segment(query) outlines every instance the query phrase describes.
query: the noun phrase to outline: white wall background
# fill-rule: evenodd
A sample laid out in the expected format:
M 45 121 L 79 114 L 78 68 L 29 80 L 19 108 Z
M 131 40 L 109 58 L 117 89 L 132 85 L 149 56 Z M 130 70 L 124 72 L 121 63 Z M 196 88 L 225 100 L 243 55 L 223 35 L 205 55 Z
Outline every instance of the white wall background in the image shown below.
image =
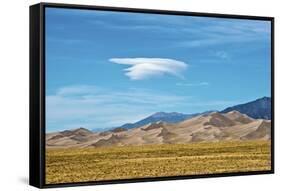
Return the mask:
M 29 5 L 40 2 L 35 0 L 22 1 L 11 0 L 7 1 L 1 1 L 0 12 L 0 102 L 0 190 L 11 190 L 15 191 L 38 190 L 28 185 L 28 120 L 29 64 Z M 154 191 L 159 190 L 163 191 L 188 190 L 207 190 L 226 191 L 249 190 L 261 191 L 273 189 L 281 186 L 280 155 L 281 134 L 280 103 L 279 97 L 281 97 L 280 85 L 281 79 L 281 68 L 279 64 L 280 58 L 279 54 L 281 44 L 279 34 L 281 34 L 281 14 L 279 0 L 257 0 L 253 1 L 239 0 L 162 0 L 99 0 L 94 1 L 88 0 L 51 0 L 53 2 L 115 6 L 175 10 L 232 14 L 260 15 L 261 16 L 275 16 L 276 32 L 275 41 L 276 94 L 276 124 L 275 128 L 276 148 L 276 174 L 272 175 L 265 175 L 234 177 L 185 180 L 145 183 L 117 184 L 113 185 L 93 186 L 88 186 L 72 188 L 54 189 L 55 190 L 81 190 L 116 191 L 141 190 Z

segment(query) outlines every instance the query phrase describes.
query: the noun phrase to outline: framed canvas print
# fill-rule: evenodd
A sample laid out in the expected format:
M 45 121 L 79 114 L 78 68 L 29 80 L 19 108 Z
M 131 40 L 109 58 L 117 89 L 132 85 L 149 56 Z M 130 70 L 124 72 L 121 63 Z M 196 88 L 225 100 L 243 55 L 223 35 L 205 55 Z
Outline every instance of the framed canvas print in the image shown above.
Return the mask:
M 265 174 L 274 173 L 274 19 L 269 17 L 232 15 L 156 10 L 59 4 L 42 3 L 30 6 L 30 184 L 39 188 L 116 183 L 243 175 Z

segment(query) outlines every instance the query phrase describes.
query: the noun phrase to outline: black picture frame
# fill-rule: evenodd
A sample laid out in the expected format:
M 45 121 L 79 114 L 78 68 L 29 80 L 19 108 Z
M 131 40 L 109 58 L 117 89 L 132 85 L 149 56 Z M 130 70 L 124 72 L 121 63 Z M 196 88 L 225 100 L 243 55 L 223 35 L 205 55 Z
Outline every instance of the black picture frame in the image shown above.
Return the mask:
M 274 173 L 274 17 L 267 17 L 243 15 L 208 13 L 191 12 L 163 10 L 144 9 L 117 7 L 110 7 L 83 5 L 65 4 L 45 3 L 41 3 L 30 6 L 30 134 L 29 169 L 29 184 L 39 188 L 47 188 L 73 186 L 96 185 L 104 184 L 127 183 L 155 181 L 173 180 L 197 178 L 220 177 L 266 174 L 270 174 Z M 242 19 L 271 21 L 271 113 L 272 117 L 271 122 L 271 170 L 231 173 L 221 173 L 205 175 L 190 175 L 163 177 L 114 180 L 83 182 L 52 184 L 46 184 L 45 181 L 45 8 L 48 7 L 93 10 L 114 11 L 123 12 L 146 13 L 173 15 L 180 15 L 206 17 L 223 18 Z

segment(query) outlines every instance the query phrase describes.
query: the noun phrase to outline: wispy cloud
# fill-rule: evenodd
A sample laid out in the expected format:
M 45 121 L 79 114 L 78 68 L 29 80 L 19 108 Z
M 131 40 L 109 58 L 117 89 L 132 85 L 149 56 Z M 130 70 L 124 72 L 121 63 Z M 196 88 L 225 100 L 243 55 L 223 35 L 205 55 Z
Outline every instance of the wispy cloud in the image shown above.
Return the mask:
M 225 100 L 213 100 L 211 101 L 196 101 L 190 102 L 186 104 L 187 106 L 200 108 L 201 107 L 207 107 L 211 108 L 208 110 L 214 110 L 214 108 L 221 108 L 217 110 L 223 109 L 230 106 L 242 103 L 244 101 L 239 101 L 235 100 L 237 101 Z
M 186 40 L 175 42 L 175 46 L 181 47 L 194 48 L 210 47 L 210 46 L 226 44 L 231 44 L 251 42 L 260 40 L 256 35 L 246 34 L 246 33 L 239 35 L 225 35 L 217 34 L 213 32 L 214 33 L 209 33 L 208 35 L 202 34 L 202 36 L 201 37 L 197 37 L 191 40 Z M 202 32 L 197 32 L 200 33 Z
M 63 38 L 55 37 L 51 37 L 49 36 L 45 39 L 50 43 L 57 43 L 57 45 L 65 44 L 68 45 L 72 45 L 76 44 L 74 45 L 81 44 L 87 42 L 86 40 L 75 38 L 66 37 L 64 36 Z
M 67 10 L 68 11 L 58 12 L 54 9 L 51 14 L 56 14 L 68 16 L 73 15 L 76 19 L 78 16 L 83 17 L 82 24 L 86 24 L 88 26 L 93 26 L 93 28 L 104 29 L 114 32 L 117 31 L 122 31 L 122 33 L 136 34 L 136 32 L 140 34 L 155 34 L 154 39 L 161 39 L 162 42 L 167 42 L 167 45 L 175 47 L 182 47 L 191 48 L 204 47 L 224 44 L 228 44 L 258 41 L 262 39 L 270 37 L 270 22 L 264 21 L 253 21 L 237 19 L 206 18 L 204 17 L 185 17 L 165 15 L 145 14 L 125 13 L 98 11 L 100 12 Z M 63 39 L 53 39 L 61 43 L 65 43 L 71 45 L 81 43 L 89 43 L 89 37 L 85 36 L 81 42 L 77 39 L 66 39 L 65 34 Z M 68 28 L 63 28 L 61 31 L 72 30 Z M 60 24 L 56 27 L 61 27 L 65 25 Z M 148 49 L 154 47 L 152 46 L 146 48 Z
M 264 21 L 253 21 L 234 19 L 208 18 L 194 17 L 175 17 L 160 15 L 151 15 L 141 16 L 132 14 L 130 17 L 122 16 L 117 17 L 119 22 L 112 21 L 112 19 L 106 19 L 102 20 L 101 18 L 88 21 L 93 24 L 110 29 L 149 32 L 157 32 L 157 37 L 165 35 L 166 39 L 172 40 L 171 45 L 182 47 L 188 47 L 193 48 L 210 46 L 222 44 L 227 44 L 249 42 L 258 41 L 262 39 L 270 37 L 270 22 Z
M 207 82 L 199 82 L 197 83 L 176 83 L 177 86 L 187 86 L 191 87 L 196 86 L 207 86 L 210 84 Z
M 270 22 L 255 21 L 237 20 L 227 19 L 229 20 L 213 19 L 209 20 L 207 19 L 200 25 L 196 26 L 197 33 L 193 35 L 193 39 L 188 39 L 175 42 L 175 46 L 183 47 L 198 48 L 224 44 L 235 44 L 240 43 L 255 42 L 266 39 L 270 38 Z M 189 32 L 191 31 L 186 31 Z
M 98 92 L 100 88 L 96 87 L 97 86 L 81 85 L 74 85 L 70 86 L 66 86 L 61 88 L 57 90 L 56 95 L 61 96 L 75 96 L 79 95 L 81 96 L 90 94 L 94 94 Z
M 108 60 L 114 63 L 119 64 L 129 65 L 130 67 L 125 69 L 125 75 L 126 75 L 132 80 L 141 80 L 156 76 L 162 75 L 166 74 L 175 76 L 181 78 L 183 78 L 182 72 L 187 69 L 188 65 L 185 62 L 172 59 L 162 58 L 112 58 Z
M 89 23 L 95 25 L 109 29 L 114 30 L 123 30 L 134 31 L 134 32 L 139 30 L 140 31 L 161 32 L 159 33 L 171 32 L 178 32 L 177 29 L 173 28 L 169 28 L 164 26 L 157 25 L 150 23 L 143 23 L 143 21 L 140 23 L 133 22 L 135 23 L 133 24 L 118 24 L 115 22 L 111 20 L 110 21 L 100 20 L 90 20 Z
M 229 58 L 229 54 L 227 52 L 223 51 L 216 51 L 215 54 L 215 56 L 221 59 L 228 59 Z
M 133 88 L 116 91 L 90 85 L 75 85 L 73 86 L 68 86 L 60 88 L 54 94 L 46 96 L 46 103 L 47 131 L 61 130 L 65 129 L 76 128 L 79 126 L 87 125 L 84 127 L 91 129 L 102 129 L 115 127 L 129 122 L 133 122 L 143 118 L 157 111 L 167 110 L 168 111 L 173 111 L 173 108 L 178 106 L 190 99 L 188 96 L 179 96 L 167 93 L 164 94 L 160 92 L 151 91 L 143 89 L 137 89 Z

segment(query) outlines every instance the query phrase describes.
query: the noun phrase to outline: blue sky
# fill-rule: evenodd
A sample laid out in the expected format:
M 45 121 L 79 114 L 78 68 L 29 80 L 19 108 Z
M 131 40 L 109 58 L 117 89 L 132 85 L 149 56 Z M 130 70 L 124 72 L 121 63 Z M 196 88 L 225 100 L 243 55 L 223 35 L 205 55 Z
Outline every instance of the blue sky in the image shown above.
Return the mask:
M 68 9 L 46 8 L 46 128 L 47 132 L 83 127 L 100 131 L 107 128 L 120 126 L 125 123 L 137 121 L 158 111 L 191 113 L 202 112 L 208 110 L 220 110 L 233 105 L 250 101 L 265 96 L 270 96 L 270 22 L 249 20 L 183 16 L 99 11 Z

